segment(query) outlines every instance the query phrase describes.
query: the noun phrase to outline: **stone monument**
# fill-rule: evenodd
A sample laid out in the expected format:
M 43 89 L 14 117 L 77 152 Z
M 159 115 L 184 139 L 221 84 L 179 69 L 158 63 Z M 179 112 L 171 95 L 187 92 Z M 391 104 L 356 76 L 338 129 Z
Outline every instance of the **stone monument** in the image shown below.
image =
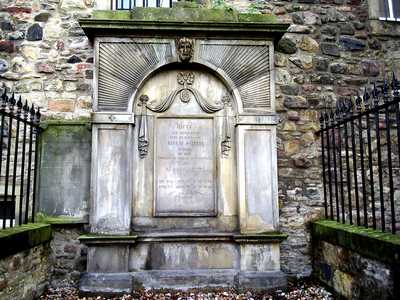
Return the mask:
M 279 233 L 277 176 L 276 126 L 278 118 L 275 112 L 273 58 L 273 40 L 287 29 L 287 25 L 277 23 L 269 16 L 243 15 L 231 12 L 202 9 L 143 9 L 126 12 L 97 11 L 90 19 L 81 19 L 81 26 L 94 43 L 95 55 L 95 101 L 92 118 L 92 180 L 90 212 L 90 234 L 80 238 L 88 247 L 87 271 L 81 278 L 80 288 L 82 292 L 124 293 L 140 287 L 156 288 L 229 287 L 265 289 L 284 286 L 287 280 L 280 270 L 279 243 L 286 237 Z

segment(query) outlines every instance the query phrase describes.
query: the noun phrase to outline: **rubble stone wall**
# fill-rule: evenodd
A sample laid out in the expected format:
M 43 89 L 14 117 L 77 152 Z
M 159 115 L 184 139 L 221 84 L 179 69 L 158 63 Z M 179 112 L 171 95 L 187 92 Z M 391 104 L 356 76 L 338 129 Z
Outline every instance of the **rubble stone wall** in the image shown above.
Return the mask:
M 400 260 L 398 256 L 400 248 L 400 237 L 350 225 L 337 223 L 333 221 L 322 220 L 324 221 L 313 222 L 312 227 L 313 249 L 313 275 L 320 281 L 329 286 L 339 295 L 347 299 L 398 299 L 400 296 L 398 287 L 400 283 Z
M 321 182 L 319 159 L 319 142 L 315 134 L 319 127 L 318 112 L 323 108 L 333 106 L 337 99 L 354 95 L 371 80 L 382 78 L 385 73 L 393 70 L 399 73 L 400 65 L 400 26 L 394 23 L 369 19 L 368 0 L 245 1 L 233 0 L 226 2 L 226 7 L 230 6 L 242 12 L 263 13 L 273 13 L 281 20 L 292 24 L 277 46 L 275 57 L 275 73 L 277 109 L 282 121 L 278 128 L 278 148 L 280 219 L 281 231 L 290 237 L 281 245 L 282 269 L 289 274 L 299 276 L 308 276 L 312 270 L 310 234 L 307 224 L 312 220 L 320 218 L 324 210 L 320 194 Z M 75 119 L 89 116 L 92 104 L 93 48 L 80 28 L 77 19 L 83 17 L 88 17 L 96 4 L 93 0 L 0 0 L 0 80 L 23 96 L 41 107 L 45 118 Z
M 48 286 L 50 274 L 49 243 L 45 243 L 24 251 L 12 255 L 0 260 L 0 299 L 8 300 L 21 299 L 33 299 L 41 295 Z
M 78 239 L 79 235 L 83 234 L 83 227 L 80 225 L 71 225 L 67 226 L 53 226 L 53 238 L 50 244 L 51 252 L 51 275 L 49 283 L 52 288 L 65 287 L 77 287 L 79 282 L 80 274 L 86 270 L 86 262 L 87 250 L 86 246 L 80 243 Z

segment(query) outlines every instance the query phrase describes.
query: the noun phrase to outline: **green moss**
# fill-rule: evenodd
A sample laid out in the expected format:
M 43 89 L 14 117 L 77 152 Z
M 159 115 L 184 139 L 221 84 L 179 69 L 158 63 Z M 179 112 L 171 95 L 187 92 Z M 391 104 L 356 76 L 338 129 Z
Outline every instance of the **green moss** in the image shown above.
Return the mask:
M 64 119 L 46 119 L 41 122 L 41 124 L 44 124 L 45 126 L 52 125 L 75 125 L 90 124 L 91 122 L 90 118 L 86 117 L 79 117 L 81 118 L 71 119 L 70 120 Z
M 136 8 L 130 11 L 111 11 L 107 10 L 95 11 L 93 13 L 93 19 L 103 20 L 126 21 L 141 21 L 150 22 L 154 24 L 165 22 L 193 23 L 200 22 L 229 22 L 237 23 L 244 22 L 249 23 L 253 22 L 276 23 L 277 21 L 276 17 L 271 14 L 240 14 L 236 11 L 232 9 L 222 9 L 214 8 L 210 9 L 204 8 L 184 8 L 178 7 L 176 8 Z
M 323 220 L 312 223 L 312 229 L 313 239 L 317 241 L 320 240 L 344 247 L 350 250 L 354 251 L 371 258 L 388 263 L 400 263 L 400 236 L 382 232 L 367 228 L 352 225 L 344 224 L 329 220 Z
M 41 223 L 55 225 L 78 224 L 86 223 L 88 223 L 81 219 L 83 218 L 64 216 L 49 216 L 43 213 L 37 213 L 36 216 L 36 220 Z
M 0 245 L 4 245 L 0 249 L 0 257 L 5 257 L 31 248 L 46 242 L 50 241 L 52 234 L 51 228 L 49 224 L 33 223 L 28 224 L 0 230 Z

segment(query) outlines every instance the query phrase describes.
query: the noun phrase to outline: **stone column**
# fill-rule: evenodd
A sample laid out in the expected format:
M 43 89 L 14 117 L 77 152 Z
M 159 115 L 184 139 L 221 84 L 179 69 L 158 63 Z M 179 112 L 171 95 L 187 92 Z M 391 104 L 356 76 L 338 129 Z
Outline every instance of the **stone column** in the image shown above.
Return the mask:
M 130 231 L 132 196 L 132 175 L 131 165 L 133 149 L 132 132 L 134 121 L 133 115 L 120 113 L 116 114 L 100 113 L 93 113 L 92 164 L 92 173 L 90 227 L 91 232 L 101 234 L 127 235 Z
M 240 231 L 241 234 L 256 234 L 277 231 L 279 219 L 278 212 L 277 160 L 276 137 L 276 117 L 272 116 L 241 117 L 237 126 L 238 184 L 239 211 Z
M 128 272 L 129 244 L 133 242 L 129 237 L 131 223 L 132 205 L 132 174 L 133 134 L 134 118 L 132 113 L 92 113 L 92 164 L 90 222 L 90 232 L 97 236 L 82 236 L 81 241 L 88 245 L 87 273 L 83 274 L 80 283 L 80 288 L 82 292 L 90 293 L 94 291 L 99 292 L 130 293 L 132 285 L 132 279 Z
M 248 287 L 259 288 L 273 286 L 286 286 L 286 277 L 280 270 L 280 251 L 279 244 L 285 236 L 277 233 L 279 228 L 277 170 L 277 154 L 276 131 L 277 118 L 274 114 L 268 116 L 238 116 L 237 135 L 238 187 L 239 215 L 240 233 L 235 239 L 240 245 L 240 262 L 239 287 Z

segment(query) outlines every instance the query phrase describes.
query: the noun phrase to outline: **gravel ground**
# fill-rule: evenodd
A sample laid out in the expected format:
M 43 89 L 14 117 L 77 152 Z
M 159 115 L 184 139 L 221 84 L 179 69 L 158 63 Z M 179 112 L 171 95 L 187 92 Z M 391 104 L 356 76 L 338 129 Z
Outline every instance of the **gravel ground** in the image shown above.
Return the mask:
M 309 281 L 298 281 L 300 282 L 290 283 L 287 290 L 277 290 L 266 293 L 254 292 L 248 291 L 244 293 L 239 293 L 232 289 L 218 289 L 212 290 L 198 289 L 190 290 L 185 292 L 173 290 L 139 290 L 129 295 L 107 298 L 99 296 L 95 297 L 79 297 L 76 289 L 72 288 L 50 289 L 39 299 L 48 300 L 134 300 L 148 300 L 152 299 L 161 300 L 230 300 L 236 299 L 240 300 L 244 299 L 251 300 L 272 300 L 297 299 L 302 300 L 317 299 L 326 300 L 335 299 L 332 294 L 319 285 Z

